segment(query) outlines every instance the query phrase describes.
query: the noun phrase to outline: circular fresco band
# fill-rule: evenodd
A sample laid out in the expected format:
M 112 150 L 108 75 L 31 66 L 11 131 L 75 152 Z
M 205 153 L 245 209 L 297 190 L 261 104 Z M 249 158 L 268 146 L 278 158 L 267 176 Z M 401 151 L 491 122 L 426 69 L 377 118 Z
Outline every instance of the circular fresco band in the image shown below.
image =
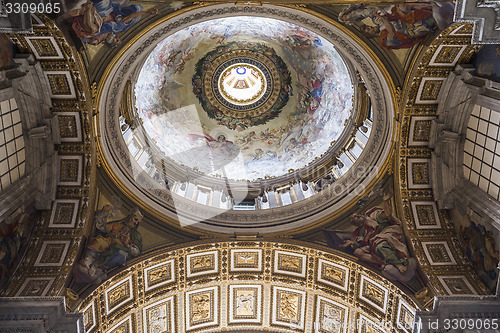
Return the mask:
M 232 42 L 217 47 L 197 62 L 193 81 L 193 91 L 209 116 L 220 121 L 224 118 L 230 118 L 239 122 L 243 122 L 245 127 L 262 124 L 276 117 L 288 101 L 291 88 L 291 75 L 285 63 L 272 47 L 256 43 Z M 262 83 L 262 93 L 260 90 L 253 96 L 242 101 L 234 97 L 234 90 L 231 95 L 222 85 L 230 68 L 243 65 L 256 69 L 257 77 Z

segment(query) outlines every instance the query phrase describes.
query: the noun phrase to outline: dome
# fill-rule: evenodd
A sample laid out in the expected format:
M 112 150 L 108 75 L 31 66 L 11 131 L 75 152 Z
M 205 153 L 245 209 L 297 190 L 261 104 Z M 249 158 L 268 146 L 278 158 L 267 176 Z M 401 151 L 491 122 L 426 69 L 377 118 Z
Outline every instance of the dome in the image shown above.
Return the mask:
M 42 321 L 53 329 L 70 329 L 113 333 L 125 331 L 220 332 L 339 331 L 339 325 L 349 331 L 385 331 L 407 331 L 442 319 L 452 308 L 469 317 L 495 317 L 490 310 L 499 303 L 495 294 L 499 202 L 494 151 L 498 125 L 498 84 L 481 76 L 493 63 L 481 56 L 496 49 L 469 44 L 469 37 L 481 26 L 462 22 L 446 27 L 438 22 L 452 3 L 343 4 L 325 1 L 274 5 L 247 2 L 227 3 L 215 2 L 113 3 L 115 9 L 136 11 L 131 15 L 111 15 L 102 27 L 126 28 L 116 34 L 80 37 L 89 26 L 88 14 L 112 5 L 108 2 L 67 3 L 62 16 L 33 14 L 33 33 L 0 35 L 0 44 L 18 53 L 5 57 L 1 108 L 3 126 L 0 130 L 1 205 L 0 294 L 9 298 L 0 300 L 0 316 L 23 319 L 7 322 L 4 331 L 29 330 Z M 297 129 L 294 140 L 276 139 L 275 150 L 290 153 L 292 158 L 249 172 L 245 166 L 257 161 L 242 159 L 251 143 L 261 141 L 261 129 L 291 124 L 307 116 L 322 135 L 303 126 Z M 330 43 L 349 79 L 327 88 L 314 77 L 301 86 L 300 73 L 315 64 L 310 55 Z M 426 37 L 423 41 L 398 30 L 398 42 L 366 35 L 366 23 L 392 17 L 383 30 L 405 26 L 407 18 L 393 16 L 405 12 L 426 18 L 415 25 Z M 175 69 L 169 73 L 144 71 L 156 48 L 170 38 L 177 49 L 166 47 L 163 60 Z M 320 145 L 323 137 L 325 145 L 291 167 L 297 152 L 283 146 Z M 351 88 L 351 96 L 327 112 L 322 109 L 330 94 Z M 322 112 L 329 120 L 343 111 L 348 112 L 337 132 L 314 117 Z M 187 31 L 205 47 L 193 54 L 180 36 Z M 159 99 L 156 119 L 147 116 L 148 96 Z M 291 29 L 274 36 L 269 33 L 272 20 Z M 230 164 L 241 155 L 244 174 L 238 175 Z M 478 238 L 483 240 L 484 258 L 474 258 Z M 233 21 L 239 27 L 235 34 L 222 21 Z M 286 57 L 286 46 L 294 47 L 295 58 Z M 186 117 L 175 123 L 169 117 L 176 114 Z M 195 119 L 202 129 L 186 126 Z M 224 148 L 228 157 L 213 155 Z M 197 35 L 194 30 L 203 25 L 207 28 Z M 173 138 L 175 129 L 188 129 Z M 245 134 L 254 140 L 235 140 Z
M 216 19 L 194 24 L 175 33 L 162 40 L 149 55 L 141 69 L 135 85 L 135 107 L 146 136 L 164 156 L 180 164 L 210 176 L 223 175 L 229 179 L 254 181 L 284 175 L 291 170 L 301 169 L 328 151 L 331 145 L 339 139 L 352 112 L 353 85 L 348 68 L 335 48 L 329 41 L 305 28 L 284 21 L 262 17 L 241 16 Z
M 165 18 L 138 36 L 115 58 L 102 87 L 98 108 L 105 111 L 99 115 L 103 155 L 109 171 L 131 199 L 153 214 L 171 223 L 223 232 L 274 232 L 297 227 L 340 212 L 341 208 L 359 199 L 365 189 L 374 181 L 386 160 L 392 129 L 392 97 L 384 72 L 365 47 L 342 26 L 321 20 L 301 11 L 273 6 L 247 7 L 216 5 Z

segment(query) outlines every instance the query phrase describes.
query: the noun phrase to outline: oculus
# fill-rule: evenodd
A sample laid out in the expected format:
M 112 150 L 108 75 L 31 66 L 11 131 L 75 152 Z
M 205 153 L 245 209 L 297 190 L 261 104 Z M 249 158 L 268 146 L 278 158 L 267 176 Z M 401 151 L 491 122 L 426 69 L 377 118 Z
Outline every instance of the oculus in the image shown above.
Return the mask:
M 267 86 L 267 81 L 260 69 L 249 64 L 237 64 L 230 67 L 219 77 L 219 88 L 221 91 L 223 96 L 226 100 L 235 104 L 244 105 L 250 104 L 260 99 L 265 91 Z
M 210 118 L 214 118 L 231 129 L 242 128 L 263 124 L 277 116 L 288 101 L 291 88 L 291 76 L 285 63 L 273 48 L 260 43 L 233 42 L 219 46 L 197 62 L 196 67 L 196 72 L 193 78 L 193 91 Z

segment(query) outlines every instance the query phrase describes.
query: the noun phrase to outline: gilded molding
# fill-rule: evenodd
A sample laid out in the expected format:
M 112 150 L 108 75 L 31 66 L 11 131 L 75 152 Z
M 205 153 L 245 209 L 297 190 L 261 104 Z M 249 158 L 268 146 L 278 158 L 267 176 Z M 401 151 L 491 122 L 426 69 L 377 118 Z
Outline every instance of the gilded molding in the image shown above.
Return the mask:
M 127 322 L 135 313 L 143 315 L 143 321 L 131 321 L 132 330 L 149 332 L 156 325 L 160 327 L 170 327 L 170 332 L 190 332 L 269 328 L 269 331 L 286 332 L 299 328 L 306 331 L 321 323 L 327 333 L 335 320 L 348 325 L 355 325 L 355 320 L 361 316 L 377 323 L 385 321 L 394 327 L 404 319 L 398 314 L 401 307 L 408 312 L 407 321 L 412 321 L 414 311 L 418 309 L 417 304 L 395 285 L 342 253 L 315 246 L 311 247 L 302 242 L 235 241 L 231 242 L 197 242 L 159 250 L 140 261 L 136 260 L 128 267 L 102 284 L 81 302 L 74 311 L 84 312 L 85 326 L 88 332 L 104 332 L 113 323 Z M 236 271 L 226 269 L 251 260 L 264 270 L 254 271 L 251 264 Z M 196 276 L 185 267 L 194 261 L 200 264 Z M 205 260 L 208 253 L 218 254 L 212 260 Z M 251 252 L 262 254 L 255 257 L 247 256 Z M 300 263 L 305 264 L 308 269 L 300 269 Z M 152 314 L 153 309 L 159 312 L 161 316 Z M 169 276 L 160 282 L 161 276 Z M 214 273 L 214 266 L 219 269 Z
M 57 295 L 62 293 L 73 264 L 82 244 L 83 234 L 90 216 L 94 198 L 95 178 L 95 152 L 92 140 L 91 113 L 92 109 L 89 103 L 90 90 L 87 76 L 79 54 L 67 41 L 62 33 L 52 20 L 38 14 L 36 19 L 42 23 L 34 26 L 34 34 L 20 34 L 10 35 L 11 39 L 23 53 L 33 53 L 45 73 L 56 75 L 64 73 L 64 86 L 56 87 L 48 86 L 52 89 L 66 89 L 65 98 L 52 98 L 52 113 L 60 119 L 66 119 L 69 125 L 75 125 L 77 129 L 76 133 L 64 132 L 65 128 L 61 128 L 61 144 L 57 146 L 61 165 L 67 172 L 64 176 L 58 175 L 60 185 L 57 186 L 56 199 L 53 203 L 52 210 L 41 214 L 41 220 L 27 254 L 20 263 L 16 274 L 9 282 L 3 294 L 5 296 L 34 296 Z M 43 54 L 38 52 L 43 45 L 49 46 Z M 47 74 L 47 79 L 50 84 L 50 78 Z
M 408 76 L 403 89 L 407 94 L 400 125 L 400 140 L 397 155 L 400 164 L 396 178 L 399 192 L 397 204 L 408 234 L 411 238 L 411 247 L 418 259 L 421 267 L 437 295 L 457 294 L 457 286 L 461 284 L 460 290 L 469 290 L 476 294 L 484 294 L 488 292 L 480 279 L 472 270 L 469 262 L 462 251 L 457 239 L 454 225 L 447 211 L 437 209 L 431 188 L 424 188 L 423 177 L 427 174 L 410 165 L 418 166 L 426 161 L 430 162 L 431 152 L 428 141 L 419 138 L 418 147 L 412 139 L 416 132 L 410 131 L 412 118 L 435 119 L 441 85 L 457 63 L 468 62 L 479 48 L 470 44 L 471 23 L 453 25 L 443 31 L 419 57 L 419 62 L 413 63 L 412 75 Z M 461 30 L 460 36 L 454 35 Z
M 371 50 L 346 28 L 336 22 L 305 9 L 298 11 L 282 7 L 264 6 L 222 6 L 196 7 L 189 11 L 162 19 L 148 28 L 149 32 L 137 36 L 113 59 L 99 84 L 98 93 L 100 111 L 97 120 L 100 135 L 99 150 L 103 157 L 103 166 L 120 190 L 152 215 L 172 225 L 178 225 L 174 211 L 174 202 L 169 191 L 160 189 L 148 190 L 155 187 L 151 180 L 143 176 L 134 177 L 127 150 L 119 140 L 112 139 L 120 136 L 114 115 L 118 104 L 118 92 L 122 91 L 121 81 L 111 79 L 117 75 L 123 78 L 130 78 L 137 74 L 138 65 L 147 54 L 156 40 L 165 36 L 174 28 L 178 29 L 196 22 L 200 19 L 216 18 L 222 15 L 239 15 L 250 13 L 257 15 L 272 15 L 277 18 L 298 22 L 337 44 L 340 52 L 350 61 L 356 65 L 364 77 L 373 99 L 375 118 L 371 141 L 365 149 L 355 168 L 335 183 L 335 188 L 352 189 L 361 185 L 365 189 L 359 193 L 347 195 L 348 190 L 339 195 L 327 190 L 315 195 L 315 219 L 310 218 L 305 222 L 298 222 L 304 211 L 304 202 L 295 203 L 293 207 L 279 208 L 269 211 L 259 211 L 258 215 L 247 216 L 243 213 L 227 212 L 210 219 L 212 232 L 227 232 L 227 228 L 237 227 L 234 221 L 249 223 L 260 232 L 276 233 L 288 228 L 304 231 L 302 225 L 307 224 L 310 229 L 337 216 L 353 205 L 364 193 L 383 173 L 388 164 L 388 158 L 392 150 L 386 142 L 394 142 L 395 129 L 392 125 L 391 111 L 395 102 L 395 89 L 389 76 Z M 209 216 L 206 207 L 176 198 L 175 207 L 178 211 L 189 211 L 190 217 L 197 221 L 203 221 Z M 361 179 L 354 174 L 366 174 L 361 169 L 367 170 L 375 164 L 379 169 Z M 189 230 L 198 233 L 208 227 L 200 222 L 196 227 L 188 226 Z M 123 174 L 117 174 L 115 170 L 122 170 Z M 356 46 L 350 41 L 349 37 L 356 42 Z M 339 37 L 341 31 L 344 37 Z

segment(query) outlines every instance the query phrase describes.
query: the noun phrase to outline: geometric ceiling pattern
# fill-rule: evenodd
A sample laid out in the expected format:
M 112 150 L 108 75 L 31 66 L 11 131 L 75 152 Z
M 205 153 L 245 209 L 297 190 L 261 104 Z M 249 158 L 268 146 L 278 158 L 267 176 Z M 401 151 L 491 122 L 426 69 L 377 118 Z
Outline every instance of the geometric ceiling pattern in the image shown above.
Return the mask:
M 89 221 L 88 216 L 91 212 L 93 191 L 96 185 L 95 176 L 96 155 L 93 147 L 90 120 L 92 114 L 90 96 L 88 82 L 81 59 L 71 47 L 63 34 L 53 21 L 42 15 L 33 16 L 36 23 L 33 34 L 12 33 L 9 37 L 22 54 L 33 54 L 36 61 L 40 63 L 43 75 L 47 81 L 52 104 L 51 111 L 59 123 L 61 143 L 56 146 L 58 158 L 56 198 L 50 210 L 42 212 L 40 221 L 38 221 L 30 245 L 29 252 L 37 254 L 24 259 L 1 296 L 34 296 L 57 295 L 63 290 L 72 266 L 84 238 L 84 231 Z
M 405 102 L 400 113 L 400 140 L 395 173 L 399 181 L 402 219 L 408 236 L 412 240 L 411 245 L 422 269 L 434 290 L 434 294 L 447 295 L 486 294 L 488 293 L 481 280 L 472 269 L 467 258 L 461 250 L 461 246 L 456 234 L 454 225 L 447 210 L 438 210 L 434 198 L 431 183 L 431 150 L 429 143 L 432 119 L 436 119 L 439 93 L 448 75 L 458 63 L 468 63 L 479 47 L 470 44 L 473 23 L 459 23 L 451 26 L 440 34 L 425 51 L 419 62 L 413 65 L 415 72 L 405 84 L 406 95 L 401 99 Z
M 477 44 L 496 44 L 500 43 L 500 18 L 499 14 L 500 8 L 500 2 L 497 0 L 470 0 L 472 1 L 456 0 L 456 11 L 455 22 L 474 22 L 474 29 L 472 35 L 472 43 Z
M 417 305 L 397 286 L 370 270 L 354 262 L 353 258 L 321 248 L 306 246 L 301 242 L 234 241 L 214 243 L 197 243 L 189 246 L 158 250 L 147 258 L 128 267 L 102 284 L 79 305 L 77 311 L 84 313 L 86 332 L 210 332 L 233 331 L 308 332 L 346 332 L 355 329 L 359 332 L 383 332 L 392 327 L 399 332 L 409 332 Z

